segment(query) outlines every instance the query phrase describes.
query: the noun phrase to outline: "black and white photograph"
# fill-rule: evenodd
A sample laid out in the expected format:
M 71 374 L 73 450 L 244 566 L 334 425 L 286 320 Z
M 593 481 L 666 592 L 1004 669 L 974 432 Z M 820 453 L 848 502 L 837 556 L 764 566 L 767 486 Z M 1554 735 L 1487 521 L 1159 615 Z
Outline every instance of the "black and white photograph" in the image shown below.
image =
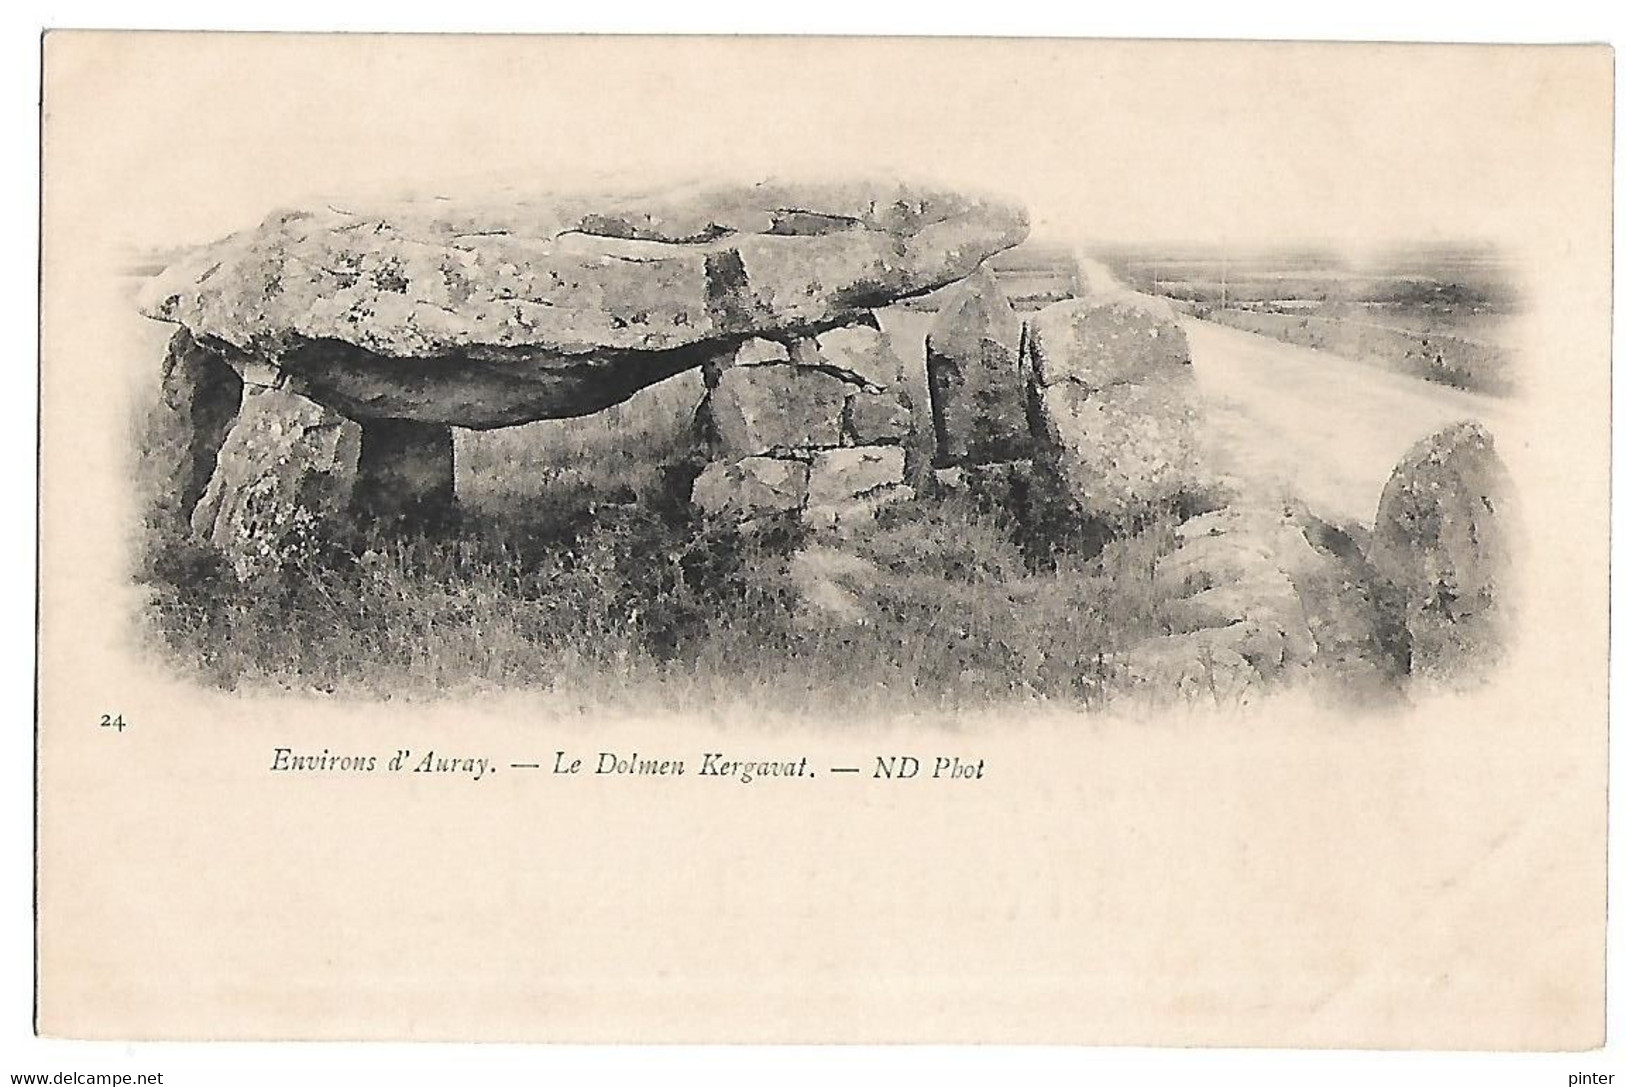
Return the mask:
M 152 417 L 135 460 L 152 492 L 140 578 L 151 636 L 186 675 L 230 689 L 264 686 L 387 698 L 510 685 L 604 702 L 701 708 L 716 700 L 854 712 L 1032 703 L 1101 709 L 1122 698 L 1242 705 L 1271 685 L 1307 684 L 1368 705 L 1420 685 L 1466 685 L 1497 668 L 1512 622 L 1518 505 L 1493 424 L 1516 413 L 1518 300 L 1504 261 L 1467 243 L 1399 244 L 1378 253 L 1128 247 L 1098 251 L 1030 236 L 1030 210 L 1018 201 L 867 179 L 817 184 L 774 182 L 633 194 L 437 196 L 392 205 L 277 209 L 257 225 L 192 252 L 153 255 L 138 310 L 169 336 Z
M 944 38 L 51 32 L 43 40 L 36 1030 L 44 1037 L 149 1041 L 912 1043 L 1576 1052 L 1604 1044 L 1613 53 L 1608 47 Z

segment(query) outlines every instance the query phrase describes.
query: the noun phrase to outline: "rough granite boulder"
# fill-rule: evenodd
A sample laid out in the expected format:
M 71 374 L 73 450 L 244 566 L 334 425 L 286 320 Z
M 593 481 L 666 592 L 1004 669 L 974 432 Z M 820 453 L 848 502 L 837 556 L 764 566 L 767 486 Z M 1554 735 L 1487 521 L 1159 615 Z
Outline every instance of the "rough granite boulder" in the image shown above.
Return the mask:
M 707 367 L 707 394 L 701 408 L 701 422 L 711 441 L 710 455 L 723 461 L 762 455 L 809 455 L 815 450 L 843 446 L 899 443 L 907 437 L 913 421 L 909 401 L 902 387 L 903 365 L 889 337 L 878 329 L 860 325 L 828 331 L 815 337 L 798 337 L 782 343 L 757 338 L 744 342 L 732 357 Z
M 853 445 L 893 444 L 903 442 L 910 433 L 913 423 L 913 415 L 907 397 L 899 390 L 876 390 L 861 389 L 850 394 L 847 398 L 843 423 L 844 438 Z
M 714 457 L 724 461 L 774 454 L 785 454 L 841 445 L 843 424 L 850 387 L 838 378 L 822 371 L 785 362 L 723 368 L 703 406 L 715 442 Z
M 353 421 L 291 390 L 243 383 L 240 407 L 217 451 L 206 489 L 187 512 L 194 534 L 220 548 L 243 579 L 282 569 L 332 534 L 342 514 L 385 527 L 432 528 L 447 523 L 454 510 L 454 457 L 448 428 L 402 420 Z
M 836 449 L 820 452 L 814 457 L 809 483 L 809 501 L 815 505 L 831 504 L 901 483 L 903 478 L 904 458 L 903 449 L 895 446 Z
M 709 460 L 694 483 L 691 499 L 706 514 L 749 521 L 768 513 L 797 513 L 816 528 L 845 530 L 870 521 L 878 508 L 913 493 L 903 485 L 904 442 L 912 431 L 912 412 L 903 385 L 903 364 L 890 338 L 870 314 L 860 323 L 810 336 L 747 339 L 729 359 L 707 365 L 707 392 L 697 416 Z
M 1386 605 L 1409 636 L 1410 675 L 1450 686 L 1481 677 L 1498 662 L 1505 649 L 1511 621 L 1511 579 L 1517 533 L 1511 479 L 1488 431 L 1477 423 L 1463 421 L 1416 443 L 1396 467 L 1381 497 L 1369 549 L 1370 562 L 1384 583 Z
M 867 324 L 847 326 L 826 331 L 814 338 L 798 341 L 803 350 L 792 356 L 797 363 L 826 370 L 849 382 L 871 390 L 879 390 L 899 386 L 903 380 L 903 364 L 888 335 L 876 327 Z
M 1186 338 L 1172 310 L 1160 300 L 1124 291 L 1054 304 L 1032 315 L 1023 342 L 1024 363 L 1030 380 L 1029 416 L 1035 443 L 1035 460 L 1051 471 L 1083 515 L 1121 529 L 1169 507 L 1202 486 L 1196 440 L 1197 397 Z
M 382 525 L 436 527 L 451 519 L 455 503 L 455 466 L 453 438 L 448 427 L 397 419 L 370 419 L 362 422 L 362 440 L 354 507 L 363 518 Z
M 588 414 L 625 399 L 641 388 L 730 352 L 748 337 L 807 335 L 857 322 L 876 307 L 943 286 L 973 272 L 986 257 L 1021 242 L 1028 232 L 1024 212 L 1005 204 L 891 183 L 712 187 L 636 198 L 560 196 L 479 206 L 433 201 L 360 209 L 325 207 L 273 213 L 257 227 L 205 247 L 157 277 L 143 293 L 143 313 L 181 325 L 237 368 L 266 363 L 289 375 L 285 387 L 351 417 L 383 417 L 479 428 Z
M 928 330 L 925 342 L 927 372 L 936 442 L 934 461 L 937 467 L 1017 460 L 1031 455 L 1025 377 L 1020 367 L 1021 322 L 991 273 L 984 270 L 952 287 Z

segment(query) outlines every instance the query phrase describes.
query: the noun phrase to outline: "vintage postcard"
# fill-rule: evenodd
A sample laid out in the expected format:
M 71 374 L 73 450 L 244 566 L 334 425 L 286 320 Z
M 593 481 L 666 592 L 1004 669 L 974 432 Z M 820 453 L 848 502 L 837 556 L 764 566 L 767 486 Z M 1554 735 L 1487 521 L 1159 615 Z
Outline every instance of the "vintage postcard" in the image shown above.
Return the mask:
M 979 39 L 494 37 L 53 32 L 44 39 L 37 1031 L 66 1038 L 1029 1043 L 1578 1051 L 1604 1042 L 1612 56 L 1608 48 Z

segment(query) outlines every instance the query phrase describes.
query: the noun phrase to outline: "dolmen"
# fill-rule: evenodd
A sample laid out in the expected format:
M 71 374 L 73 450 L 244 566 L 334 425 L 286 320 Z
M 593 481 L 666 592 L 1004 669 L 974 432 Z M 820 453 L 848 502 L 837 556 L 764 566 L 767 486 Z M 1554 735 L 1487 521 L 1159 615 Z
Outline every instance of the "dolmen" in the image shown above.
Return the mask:
M 595 413 L 685 370 L 705 370 L 715 466 L 698 485 L 696 500 L 723 511 L 798 503 L 832 522 L 901 483 L 900 435 L 907 413 L 895 357 L 872 311 L 958 281 L 1028 234 L 1025 212 L 996 200 L 888 183 L 711 187 L 636 196 L 567 195 L 469 204 L 440 199 L 369 207 L 328 206 L 277 211 L 257 226 L 195 251 L 145 286 L 142 313 L 177 326 L 164 366 L 159 451 L 170 506 L 247 577 L 279 565 L 290 541 L 337 514 L 418 525 L 446 516 L 455 500 L 451 427 L 485 429 Z

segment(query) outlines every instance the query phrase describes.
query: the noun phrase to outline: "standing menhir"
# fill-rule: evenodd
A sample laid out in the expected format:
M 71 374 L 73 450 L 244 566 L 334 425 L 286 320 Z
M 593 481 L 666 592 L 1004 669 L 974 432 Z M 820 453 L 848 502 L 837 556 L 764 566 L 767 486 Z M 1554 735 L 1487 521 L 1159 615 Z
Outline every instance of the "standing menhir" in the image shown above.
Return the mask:
M 1488 431 L 1476 422 L 1462 422 L 1444 429 L 1416 444 L 1398 464 L 1383 492 L 1373 530 L 1369 559 L 1383 583 L 1380 588 L 1390 620 L 1402 633 L 1412 677 L 1454 688 L 1482 678 L 1504 654 L 1512 617 L 1511 571 L 1514 567 L 1517 531 L 1511 480 Z

